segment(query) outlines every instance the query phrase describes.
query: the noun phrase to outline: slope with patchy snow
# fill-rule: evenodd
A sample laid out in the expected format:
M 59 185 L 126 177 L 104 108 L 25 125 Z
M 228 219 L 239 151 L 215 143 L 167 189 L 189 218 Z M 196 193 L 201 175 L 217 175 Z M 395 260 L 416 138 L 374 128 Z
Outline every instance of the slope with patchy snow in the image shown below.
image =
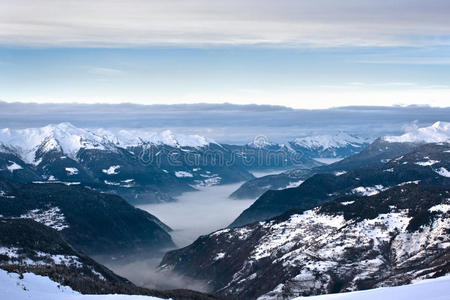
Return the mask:
M 287 214 L 271 220 L 236 228 L 225 229 L 200 238 L 188 247 L 167 253 L 161 264 L 162 270 L 178 273 L 209 282 L 211 288 L 220 294 L 245 299 L 289 299 L 296 296 L 343 292 L 386 286 L 406 284 L 414 280 L 444 275 L 449 272 L 448 263 L 450 256 L 450 217 L 446 208 L 450 203 L 450 192 L 449 188 L 429 187 L 411 184 L 395 187 L 372 196 L 350 195 L 311 210 Z
M 384 163 L 379 162 L 376 166 L 371 167 L 357 168 L 351 171 L 316 174 L 310 177 L 297 187 L 283 190 L 269 190 L 261 196 L 233 222 L 231 226 L 239 226 L 277 216 L 291 209 L 309 209 L 317 205 L 347 194 L 371 195 L 390 187 L 408 182 L 414 182 L 421 185 L 433 185 L 446 186 L 450 185 L 450 180 L 445 170 L 450 170 L 450 147 L 450 143 L 435 143 L 431 144 L 418 145 L 412 150 Z M 278 180 L 280 175 L 267 176 L 267 180 Z M 258 181 L 263 183 L 266 181 Z

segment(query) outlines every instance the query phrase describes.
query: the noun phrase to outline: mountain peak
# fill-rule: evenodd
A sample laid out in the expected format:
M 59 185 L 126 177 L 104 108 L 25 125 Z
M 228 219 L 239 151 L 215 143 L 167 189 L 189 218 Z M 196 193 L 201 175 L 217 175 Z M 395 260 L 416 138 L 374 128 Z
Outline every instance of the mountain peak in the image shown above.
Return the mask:
M 320 148 L 324 149 L 342 147 L 350 144 L 357 145 L 368 143 L 368 140 L 363 138 L 352 135 L 346 132 L 341 131 L 333 135 L 329 134 L 321 135 L 310 136 L 297 138 L 293 141 L 294 144 L 308 148 Z
M 439 121 L 435 122 L 432 126 L 434 128 L 440 128 L 441 126 L 441 121 Z
M 450 122 L 446 122 L 438 121 L 431 125 L 431 126 L 419 128 L 417 127 L 411 129 L 402 135 L 398 136 L 387 136 L 382 139 L 388 142 L 400 142 L 423 143 L 429 143 L 450 142 Z
M 80 149 L 114 150 L 114 145 L 119 145 L 123 147 L 133 146 L 145 143 L 160 145 L 166 145 L 174 147 L 202 147 L 215 142 L 200 135 L 190 135 L 176 134 L 169 130 L 165 130 L 161 132 L 148 132 L 144 130 L 131 129 L 129 130 L 119 130 L 115 132 L 101 128 L 90 130 L 78 127 L 68 122 L 64 122 L 56 124 L 51 124 L 38 128 L 16 129 L 5 128 L 0 130 L 0 144 L 6 149 L 14 149 L 21 158 L 28 163 L 32 163 L 37 159 L 36 152 L 43 153 L 55 150 L 60 151 L 74 159 Z

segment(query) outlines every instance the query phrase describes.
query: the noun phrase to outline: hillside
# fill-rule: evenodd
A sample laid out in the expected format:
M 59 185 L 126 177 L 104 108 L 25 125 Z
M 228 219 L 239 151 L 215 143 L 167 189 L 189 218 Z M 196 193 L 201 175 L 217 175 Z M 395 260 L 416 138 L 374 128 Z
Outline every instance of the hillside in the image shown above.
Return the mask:
M 90 255 L 104 255 L 119 256 L 125 254 L 130 255 L 134 253 L 146 253 L 150 255 L 174 245 L 168 231 L 171 229 L 154 216 L 129 204 L 119 196 L 102 193 L 77 185 L 67 185 L 59 183 L 19 183 L 4 179 L 0 179 L 0 197 L 2 204 L 0 208 L 0 216 L 11 218 L 29 218 L 60 231 L 64 238 L 76 248 Z
M 449 207 L 450 191 L 448 187 L 424 187 L 413 183 L 388 189 L 372 196 L 349 195 L 310 210 L 300 210 L 266 221 L 235 228 L 225 229 L 203 236 L 187 247 L 167 253 L 160 265 L 162 272 L 172 272 L 207 281 L 213 290 L 221 295 L 239 299 L 290 299 L 294 297 L 362 290 L 384 286 L 393 286 L 407 284 L 420 279 L 442 276 L 450 272 Z

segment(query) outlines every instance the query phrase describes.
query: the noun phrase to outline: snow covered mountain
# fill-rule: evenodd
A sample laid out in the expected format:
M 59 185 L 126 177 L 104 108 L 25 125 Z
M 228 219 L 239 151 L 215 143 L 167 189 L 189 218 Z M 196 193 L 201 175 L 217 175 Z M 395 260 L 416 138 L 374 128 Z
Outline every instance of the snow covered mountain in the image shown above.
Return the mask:
M 58 181 L 68 183 L 78 183 L 103 191 L 116 193 L 135 203 L 162 201 L 171 201 L 172 197 L 200 186 L 231 183 L 248 180 L 254 178 L 248 170 L 283 168 L 290 166 L 306 168 L 322 165 L 310 157 L 296 155 L 291 148 L 283 145 L 274 145 L 270 147 L 260 147 L 219 144 L 207 138 L 196 135 L 181 135 L 166 131 L 160 133 L 148 132 L 141 130 L 118 130 L 114 131 L 99 129 L 90 130 L 76 127 L 68 123 L 62 123 L 39 128 L 19 129 L 15 130 L 7 129 L 0 130 L 0 176 L 10 178 L 21 182 L 42 181 Z
M 165 145 L 176 147 L 203 147 L 215 142 L 204 137 L 196 135 L 175 135 L 169 130 L 158 133 L 134 130 L 119 130 L 115 133 L 104 129 L 97 129 L 89 130 L 76 127 L 69 123 L 61 123 L 54 125 L 48 125 L 44 127 L 12 130 L 8 128 L 0 130 L 0 142 L 4 150 L 8 149 L 17 153 L 24 162 L 35 165 L 39 164 L 40 155 L 47 152 L 54 151 L 61 152 L 71 158 L 76 160 L 78 152 L 82 149 L 91 150 L 89 149 L 115 151 L 118 146 L 125 148 L 144 144 Z
M 409 131 L 402 135 L 398 136 L 387 136 L 383 138 L 385 140 L 389 142 L 394 142 L 403 143 L 407 142 L 412 143 L 429 143 L 450 142 L 450 122 L 444 122 L 438 121 L 428 127 L 410 129 Z
M 370 143 L 370 139 L 360 137 L 343 132 L 340 132 L 334 135 L 320 135 L 297 138 L 289 143 L 290 147 L 297 151 L 301 151 L 306 155 L 318 158 L 343 158 L 359 152 Z
M 78 128 L 68 123 L 62 123 L 38 128 L 14 130 L 4 129 L 0 131 L 0 176 L 24 182 L 39 181 L 57 181 L 75 184 L 83 184 L 102 191 L 114 192 L 133 202 L 171 201 L 171 197 L 183 192 L 193 190 L 192 186 L 233 182 L 251 179 L 252 175 L 245 169 L 220 165 L 213 165 L 210 160 L 199 166 L 200 162 L 189 164 L 183 155 L 187 152 L 193 156 L 220 149 L 221 146 L 206 138 L 195 135 L 176 135 L 167 130 L 161 133 L 150 133 L 142 131 L 132 131 L 120 130 L 115 133 L 101 129 L 89 130 Z M 179 174 L 189 174 L 189 176 L 179 176 Z
M 278 175 L 272 175 L 251 179 L 230 195 L 231 198 L 239 199 L 252 198 L 256 198 L 260 196 L 265 192 L 269 190 L 276 190 L 285 188 L 291 185 L 305 180 L 315 174 L 322 173 L 334 173 L 353 170 L 359 168 L 381 166 L 388 161 L 411 151 L 418 146 L 425 143 L 431 143 L 448 142 L 450 139 L 450 123 L 442 122 L 437 122 L 430 126 L 423 128 L 415 128 L 400 136 L 390 136 L 378 138 L 359 152 L 349 156 L 337 162 L 328 165 L 316 167 L 309 170 L 296 169 L 287 171 Z
M 61 123 L 40 128 L 17 129 L 13 130 L 7 128 L 0 130 L 0 150 L 5 153 L 15 154 L 25 163 L 37 166 L 42 163 L 43 156 L 51 152 L 56 152 L 80 163 L 80 151 L 94 150 L 112 152 L 118 152 L 122 149 L 141 149 L 155 148 L 160 149 L 164 146 L 190 151 L 207 147 L 212 150 L 215 146 L 226 151 L 235 150 L 253 152 L 257 149 L 262 149 L 285 152 L 298 152 L 302 154 L 306 163 L 310 157 L 344 157 L 359 151 L 368 144 L 368 140 L 342 132 L 336 135 L 327 135 L 299 138 L 286 144 L 274 144 L 266 142 L 262 145 L 256 142 L 243 146 L 219 144 L 212 140 L 202 136 L 175 134 L 168 130 L 161 132 L 150 132 L 143 130 L 107 130 L 100 128 L 90 130 L 76 127 L 69 123 Z M 263 168 L 278 167 L 269 163 L 259 166 L 251 163 L 246 168 Z M 241 153 L 240 154 L 248 157 L 249 153 Z
M 201 237 L 190 246 L 167 253 L 160 266 L 163 272 L 174 272 L 205 281 L 217 294 L 242 299 L 290 299 L 301 296 L 335 293 L 406 284 L 416 280 L 441 276 L 450 273 L 450 241 L 448 233 L 450 229 L 450 188 L 446 187 L 432 187 L 413 184 L 405 184 L 379 192 L 354 193 L 310 210 L 298 210 L 273 219 L 236 228 L 224 229 Z

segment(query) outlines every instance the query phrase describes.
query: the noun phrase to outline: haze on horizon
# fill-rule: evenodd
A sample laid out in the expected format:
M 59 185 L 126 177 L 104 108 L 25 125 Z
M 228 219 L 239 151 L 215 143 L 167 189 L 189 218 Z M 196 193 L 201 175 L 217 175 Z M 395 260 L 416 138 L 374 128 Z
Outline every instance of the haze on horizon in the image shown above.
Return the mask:
M 286 0 L 282 1 L 255 0 L 218 2 L 202 0 L 141 1 L 72 0 L 64 1 L 42 0 L 0 0 L 0 99 L 7 102 L 68 103 L 135 103 L 144 104 L 217 103 L 282 105 L 294 108 L 327 108 L 353 105 L 386 106 L 424 104 L 436 107 L 448 107 L 450 92 L 450 25 L 448 21 L 450 2 L 441 0 L 421 1 L 417 0 L 379 1 L 361 0 L 333 1 L 329 0 L 307 1 Z
M 17 129 L 43 126 L 67 122 L 81 128 L 92 129 L 104 128 L 113 131 L 125 129 L 136 131 L 158 132 L 169 130 L 176 134 L 194 134 L 204 136 L 221 143 L 242 144 L 252 142 L 255 137 L 263 135 L 271 142 L 285 143 L 299 137 L 318 135 L 335 135 L 342 131 L 373 139 L 385 135 L 397 135 L 413 128 L 430 126 L 437 121 L 450 122 L 450 108 L 438 108 L 426 106 L 409 106 L 405 107 L 393 106 L 365 106 L 341 107 L 330 109 L 296 109 L 273 105 L 198 104 L 156 105 L 116 104 L 69 104 L 8 103 L 0 101 L 0 130 L 4 128 Z

